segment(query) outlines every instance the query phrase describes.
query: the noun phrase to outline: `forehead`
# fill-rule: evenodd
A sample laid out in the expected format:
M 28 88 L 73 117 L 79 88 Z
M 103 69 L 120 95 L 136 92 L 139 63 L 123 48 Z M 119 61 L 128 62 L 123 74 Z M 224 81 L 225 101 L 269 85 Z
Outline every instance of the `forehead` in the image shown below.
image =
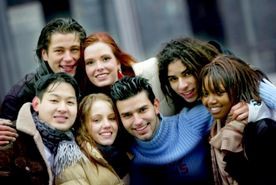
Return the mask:
M 45 92 L 45 95 L 54 95 L 61 96 L 65 97 L 76 98 L 76 95 L 75 90 L 72 85 L 66 82 L 53 82 L 55 83 L 51 83 L 47 88 Z
M 176 73 L 180 73 L 186 70 L 187 68 L 180 59 L 179 59 L 172 61 L 168 66 L 168 72 L 169 76 L 170 74 L 172 75 Z
M 217 78 L 219 79 L 215 79 L 211 77 L 213 76 L 207 76 L 203 77 L 203 88 L 206 90 L 214 92 L 218 91 L 225 90 L 224 84 L 221 79 Z
M 107 101 L 98 99 L 99 100 L 95 100 L 92 105 L 91 108 L 93 114 L 93 112 L 98 113 L 103 112 L 109 110 L 107 111 L 112 111 L 113 113 L 113 109 L 111 103 Z
M 96 55 L 97 53 L 102 54 L 107 53 L 111 53 L 113 54 L 112 48 L 107 44 L 102 42 L 98 42 L 94 43 L 90 45 L 84 49 L 84 54 L 87 55 L 87 54 L 94 55 L 92 54 Z
M 80 41 L 79 34 L 72 32 L 74 33 L 62 33 L 56 32 L 58 33 L 53 33 L 50 37 L 49 41 L 49 46 L 51 45 L 53 47 L 65 44 L 80 45 Z
M 133 112 L 144 106 L 151 104 L 152 104 L 148 97 L 146 92 L 144 91 L 142 91 L 134 96 L 129 98 L 125 100 L 120 100 L 116 102 L 116 103 L 119 113 Z

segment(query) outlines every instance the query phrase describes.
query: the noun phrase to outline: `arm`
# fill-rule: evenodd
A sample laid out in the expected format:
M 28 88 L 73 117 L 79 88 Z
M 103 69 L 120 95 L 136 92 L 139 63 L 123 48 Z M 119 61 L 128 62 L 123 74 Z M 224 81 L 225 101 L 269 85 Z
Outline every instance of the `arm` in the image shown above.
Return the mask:
M 33 73 L 29 74 L 28 74 L 11 88 L 8 93 L 7 93 L 1 106 L 1 113 L 0 117 L 3 118 L 8 119 L 12 121 L 16 120 L 19 111 L 22 105 L 27 102 L 31 102 L 35 94 L 34 84 L 35 80 L 35 76 Z
M 262 102 L 259 104 L 258 104 L 254 101 L 250 101 L 250 104 L 248 104 L 249 108 L 249 111 L 248 122 L 254 122 L 264 118 L 269 118 L 275 120 L 276 120 L 276 109 L 272 109 L 268 108 L 266 104 L 263 102 Z
M 270 82 L 268 80 L 264 79 L 264 80 L 260 82 L 259 90 L 260 94 L 261 97 L 265 104 L 271 109 L 276 109 L 276 86 L 275 86 Z

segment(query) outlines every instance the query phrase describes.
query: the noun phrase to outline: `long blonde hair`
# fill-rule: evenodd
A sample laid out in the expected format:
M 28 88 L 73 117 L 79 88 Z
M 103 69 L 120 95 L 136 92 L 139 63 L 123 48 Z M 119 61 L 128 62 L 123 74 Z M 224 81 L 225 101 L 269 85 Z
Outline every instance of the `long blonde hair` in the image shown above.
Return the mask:
M 111 98 L 108 96 L 102 93 L 95 93 L 88 95 L 83 98 L 79 105 L 79 112 L 78 110 L 79 116 L 79 123 L 76 128 L 76 140 L 79 145 L 89 159 L 91 159 L 91 158 L 87 149 L 86 144 L 87 142 L 91 144 L 92 146 L 96 146 L 96 142 L 95 141 L 89 133 L 89 131 L 87 127 L 90 117 L 91 109 L 92 106 L 96 101 L 101 100 L 106 102 L 110 105 L 114 112 L 116 117 L 117 122 L 118 124 L 118 114 L 116 110 L 116 108 Z

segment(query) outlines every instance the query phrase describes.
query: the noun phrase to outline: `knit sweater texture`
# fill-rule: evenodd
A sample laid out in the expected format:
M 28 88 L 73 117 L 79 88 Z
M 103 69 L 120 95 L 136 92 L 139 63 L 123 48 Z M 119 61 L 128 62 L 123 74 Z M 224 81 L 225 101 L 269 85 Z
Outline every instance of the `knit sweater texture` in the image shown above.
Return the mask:
M 136 175 L 144 168 L 150 169 L 151 174 L 161 174 L 160 178 L 162 179 L 162 184 L 175 184 L 199 182 L 204 182 L 208 177 L 209 172 L 208 169 L 207 160 L 209 153 L 209 149 L 206 138 L 209 133 L 212 122 L 211 116 L 207 109 L 206 109 L 201 103 L 190 109 L 184 108 L 181 113 L 170 117 L 161 117 L 160 125 L 153 138 L 149 141 L 145 141 L 137 140 L 133 146 L 132 151 L 134 155 L 133 163 L 134 169 L 139 171 L 133 172 L 136 180 L 141 183 L 150 184 L 143 182 L 143 176 Z M 155 180 L 150 180 L 151 184 Z M 144 177 L 147 179 L 150 177 Z M 155 178 L 154 175 L 151 177 Z

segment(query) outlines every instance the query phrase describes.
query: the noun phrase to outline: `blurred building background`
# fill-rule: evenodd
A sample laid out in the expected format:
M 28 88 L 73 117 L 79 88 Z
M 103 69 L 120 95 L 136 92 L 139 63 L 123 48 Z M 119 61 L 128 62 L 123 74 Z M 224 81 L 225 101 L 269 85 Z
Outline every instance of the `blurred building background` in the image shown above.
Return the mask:
M 87 34 L 97 31 L 105 31 L 109 32 L 123 49 L 133 55 L 137 60 L 142 61 L 156 55 L 163 43 L 180 36 L 187 36 L 194 37 L 205 40 L 216 40 L 232 51 L 238 56 L 255 66 L 261 69 L 269 75 L 274 83 L 276 82 L 276 25 L 274 21 L 276 20 L 276 0 L 270 0 L 163 0 L 4 0 L 0 2 L 0 74 L 1 79 L 0 100 L 2 102 L 4 96 L 13 84 L 23 77 L 28 72 L 34 71 L 37 65 L 37 60 L 35 56 L 36 43 L 41 30 L 45 23 L 54 17 L 65 16 L 70 16 L 77 20 L 87 30 Z

